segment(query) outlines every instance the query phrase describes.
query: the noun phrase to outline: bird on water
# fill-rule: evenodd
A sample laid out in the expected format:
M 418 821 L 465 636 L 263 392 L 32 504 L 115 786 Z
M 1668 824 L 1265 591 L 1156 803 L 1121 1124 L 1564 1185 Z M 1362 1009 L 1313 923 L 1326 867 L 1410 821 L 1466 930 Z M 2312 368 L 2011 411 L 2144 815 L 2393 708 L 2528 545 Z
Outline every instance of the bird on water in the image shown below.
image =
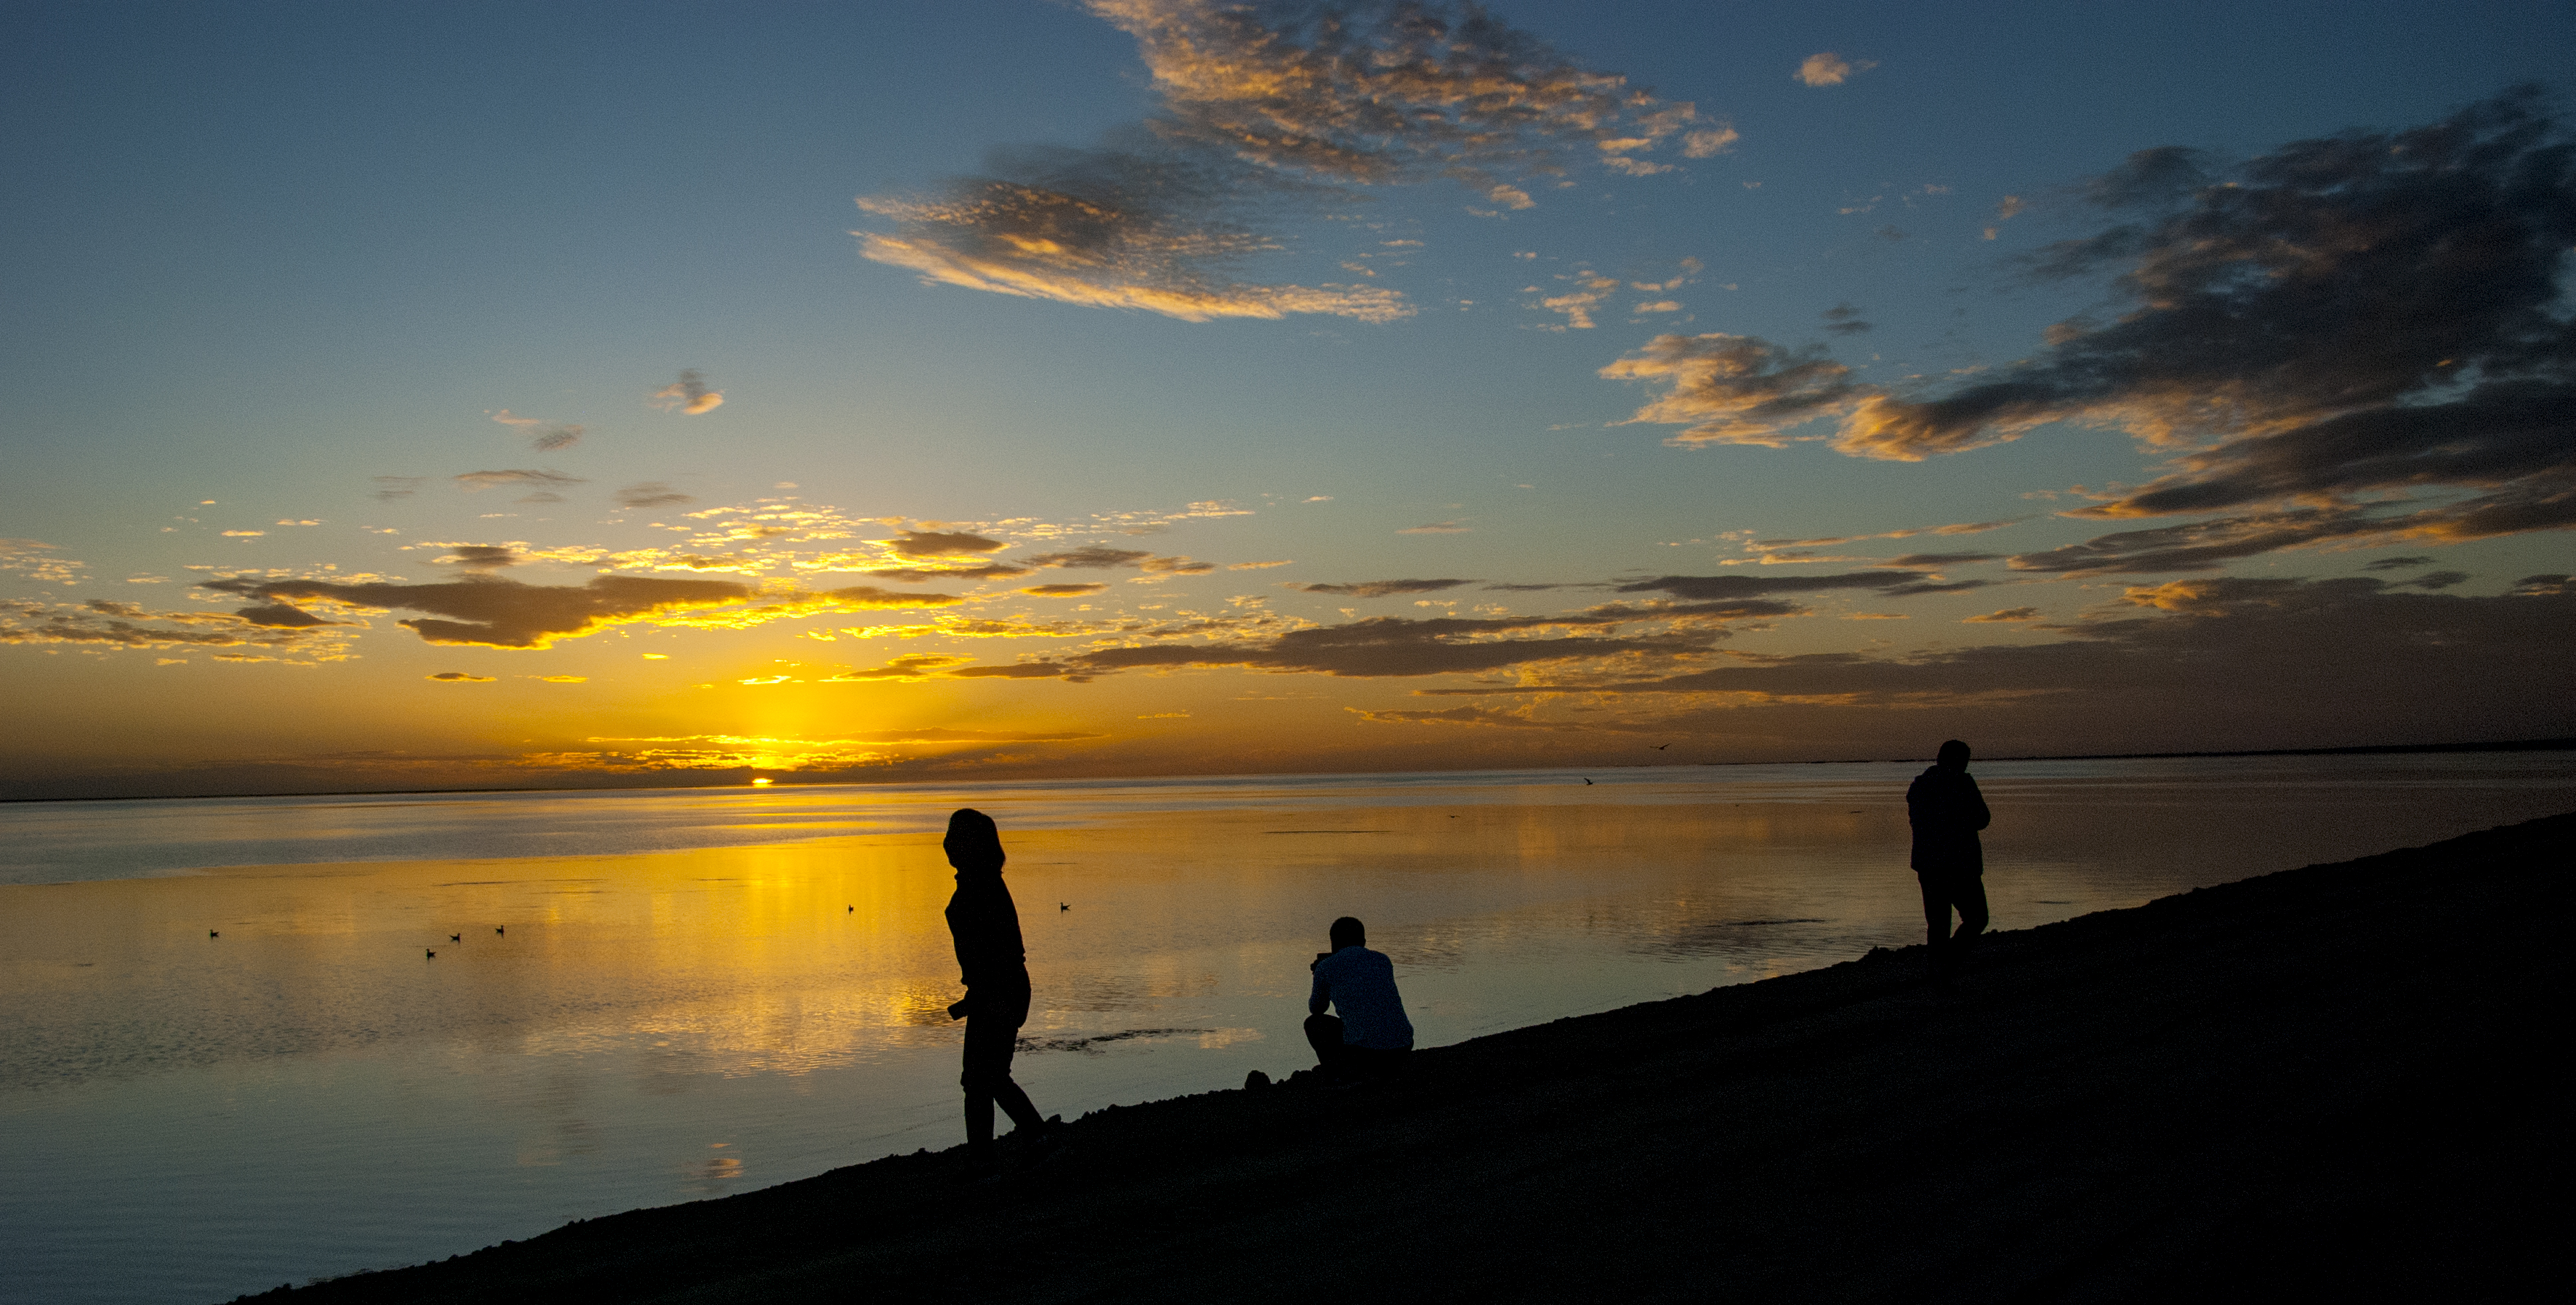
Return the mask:
M 461 933 L 450 935 L 451 942 L 461 942 Z
M 437 954 L 434 950 L 426 950 L 425 954 L 427 958 L 434 959 Z
M 503 935 L 506 931 L 506 926 L 496 927 L 495 931 L 496 935 Z
M 218 931 L 210 930 L 208 935 L 210 939 L 219 937 Z

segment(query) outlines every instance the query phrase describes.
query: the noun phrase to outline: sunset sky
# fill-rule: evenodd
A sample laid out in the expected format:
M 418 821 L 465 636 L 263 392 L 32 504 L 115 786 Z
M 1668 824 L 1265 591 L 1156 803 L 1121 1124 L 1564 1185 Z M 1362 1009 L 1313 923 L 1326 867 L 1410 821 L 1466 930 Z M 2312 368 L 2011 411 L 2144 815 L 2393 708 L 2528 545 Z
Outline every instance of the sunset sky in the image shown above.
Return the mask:
M 0 797 L 876 779 L 884 781 L 1919 757 L 1953 734 L 1991 755 L 2325 746 L 2576 735 L 2576 408 L 2574 4 L 1835 6 L 1768 4 L 1233 5 L 1185 0 L 947 0 L 934 4 L 53 5 L 16 14 L 23 59 L 6 82 L 0 269 L 0 661 L 8 686 Z

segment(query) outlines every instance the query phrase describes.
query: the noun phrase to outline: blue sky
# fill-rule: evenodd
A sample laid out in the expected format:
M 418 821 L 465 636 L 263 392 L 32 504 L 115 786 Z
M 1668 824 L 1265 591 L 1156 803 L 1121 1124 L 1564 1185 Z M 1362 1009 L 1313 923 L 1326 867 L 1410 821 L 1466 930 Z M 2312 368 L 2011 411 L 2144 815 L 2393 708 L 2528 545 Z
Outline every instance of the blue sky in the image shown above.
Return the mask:
M 77 7 L 27 18 L 35 61 L 7 87 L 6 452 L 0 523 L 16 792 L 683 781 L 1614 763 L 1673 739 L 1696 761 L 1905 754 L 1955 732 L 2026 752 L 2325 745 L 2570 732 L 2560 664 L 2569 432 L 2546 402 L 2568 379 L 2565 6 L 1501 6 L 1486 11 L 1106 0 L 901 6 Z M 2441 122 L 2502 149 L 2457 163 L 2483 218 L 2370 154 L 2266 174 L 2292 144 L 2357 130 L 2422 154 Z M 2298 304 L 2204 268 L 2185 286 L 2248 333 L 2218 348 L 2137 287 L 2213 231 L 2236 263 L 2321 287 Z M 2493 248 L 2477 267 L 2391 259 L 2400 226 L 2427 249 Z M 2361 229 L 2383 234 L 2281 263 L 2286 233 Z M 1441 77 L 1387 73 L 1405 41 L 1449 52 Z M 1331 13 L 1360 57 L 1313 81 Z M 1518 108 L 1466 101 L 1476 58 Z M 720 406 L 656 403 L 690 370 Z

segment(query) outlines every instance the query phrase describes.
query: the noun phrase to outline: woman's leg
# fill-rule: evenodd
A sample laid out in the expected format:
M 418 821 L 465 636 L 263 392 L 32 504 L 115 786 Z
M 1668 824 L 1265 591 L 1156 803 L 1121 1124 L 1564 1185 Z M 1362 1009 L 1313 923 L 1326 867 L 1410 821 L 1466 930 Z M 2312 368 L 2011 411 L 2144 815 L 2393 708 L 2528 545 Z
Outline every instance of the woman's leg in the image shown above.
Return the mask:
M 1042 1128 L 1044 1122 L 1025 1091 L 1006 1075 L 993 1089 L 991 1096 L 987 1098 L 988 1108 L 985 1124 L 988 1134 L 991 1127 L 989 1105 L 997 1102 L 1012 1121 L 1016 1130 L 1036 1131 Z
M 961 1084 L 964 1090 L 965 1127 L 970 1145 L 980 1150 L 990 1144 L 993 1133 L 993 1109 L 998 1094 L 996 1080 L 1008 1085 L 1008 1063 L 1017 1030 L 999 1027 L 1000 1038 L 996 1040 L 997 1023 L 984 1017 L 970 1016 L 967 1022 Z M 1013 1086 L 1010 1090 L 1024 1103 L 1026 1098 Z

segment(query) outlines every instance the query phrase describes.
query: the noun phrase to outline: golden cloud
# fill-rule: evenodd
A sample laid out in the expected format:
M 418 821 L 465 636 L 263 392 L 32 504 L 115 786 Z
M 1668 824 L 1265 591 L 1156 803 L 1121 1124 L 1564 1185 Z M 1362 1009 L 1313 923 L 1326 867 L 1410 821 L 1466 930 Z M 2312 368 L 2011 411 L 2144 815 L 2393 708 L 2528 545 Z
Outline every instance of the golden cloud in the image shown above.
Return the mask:
M 946 606 L 963 601 L 950 594 L 903 594 L 868 585 L 821 591 L 785 590 L 765 594 L 737 582 L 601 576 L 581 586 L 541 586 L 485 576 L 434 584 L 356 583 L 321 580 L 270 581 L 242 578 L 206 582 L 204 588 L 258 599 L 270 625 L 282 619 L 277 608 L 294 601 L 326 600 L 360 608 L 423 611 L 433 616 L 399 622 L 430 643 L 537 649 L 611 625 L 636 622 L 704 628 L 746 628 L 774 621 L 842 611 Z
M 189 611 L 154 612 L 132 603 L 110 600 L 63 604 L 0 600 L 0 644 L 59 644 L 103 648 L 263 648 L 283 653 L 299 664 L 346 659 L 346 636 L 324 635 L 312 627 L 338 624 L 297 612 L 293 620 L 269 609 L 253 608 L 242 614 Z

